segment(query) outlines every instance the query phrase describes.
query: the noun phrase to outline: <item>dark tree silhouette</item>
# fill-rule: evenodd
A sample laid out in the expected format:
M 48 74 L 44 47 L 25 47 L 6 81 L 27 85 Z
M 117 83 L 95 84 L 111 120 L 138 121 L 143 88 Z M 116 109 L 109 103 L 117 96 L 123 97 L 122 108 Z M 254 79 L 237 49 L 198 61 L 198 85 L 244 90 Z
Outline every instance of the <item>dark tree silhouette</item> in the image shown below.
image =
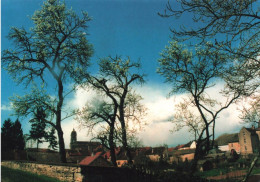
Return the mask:
M 1 142 L 2 147 L 6 150 L 24 150 L 25 144 L 23 132 L 20 121 L 18 119 L 13 123 L 10 119 L 6 119 L 8 120 L 5 120 L 2 128 L 1 129 L 2 131 L 1 136 L 2 144 Z

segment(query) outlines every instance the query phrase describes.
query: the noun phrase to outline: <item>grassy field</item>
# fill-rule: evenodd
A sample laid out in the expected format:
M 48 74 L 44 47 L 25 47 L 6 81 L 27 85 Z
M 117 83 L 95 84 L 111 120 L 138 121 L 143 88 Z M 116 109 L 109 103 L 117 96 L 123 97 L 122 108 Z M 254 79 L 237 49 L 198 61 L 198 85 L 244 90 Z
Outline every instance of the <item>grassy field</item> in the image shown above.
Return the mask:
M 212 176 L 216 176 L 220 175 L 220 170 L 222 173 L 223 174 L 227 174 L 225 173 L 232 172 L 227 168 L 216 168 L 218 169 L 213 169 L 208 171 L 200 172 L 199 172 L 195 174 L 204 178 Z M 258 168 L 254 168 L 251 174 L 251 175 L 260 174 L 260 169 Z M 233 169 L 233 171 L 237 170 L 241 170 L 241 168 L 237 168 L 239 169 Z M 247 167 L 245 170 L 248 171 Z
M 19 170 L 12 169 L 1 166 L 1 182 L 60 182 L 60 181 L 54 178 L 51 178 L 46 176 L 33 174 L 33 173 L 26 172 Z

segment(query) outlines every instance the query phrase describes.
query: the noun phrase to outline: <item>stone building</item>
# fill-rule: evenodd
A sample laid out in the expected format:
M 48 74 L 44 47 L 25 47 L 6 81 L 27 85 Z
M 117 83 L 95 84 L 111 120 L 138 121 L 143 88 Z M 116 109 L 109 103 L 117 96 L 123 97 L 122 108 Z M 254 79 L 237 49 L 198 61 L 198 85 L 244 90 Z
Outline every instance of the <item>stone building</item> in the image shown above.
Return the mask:
M 80 151 L 87 151 L 92 152 L 102 144 L 99 142 L 83 141 L 77 141 L 77 133 L 73 128 L 73 132 L 72 130 L 71 135 L 70 148 L 71 150 Z
M 231 153 L 232 149 L 236 151 L 237 154 L 240 154 L 240 149 L 241 151 L 240 147 L 240 143 L 238 142 L 231 142 L 233 143 L 228 143 L 229 150 Z
M 257 133 L 258 130 L 253 126 L 251 128 L 247 128 L 243 127 L 240 131 L 238 135 L 239 136 L 240 152 L 243 155 L 251 154 L 256 153 L 259 151 L 259 137 Z

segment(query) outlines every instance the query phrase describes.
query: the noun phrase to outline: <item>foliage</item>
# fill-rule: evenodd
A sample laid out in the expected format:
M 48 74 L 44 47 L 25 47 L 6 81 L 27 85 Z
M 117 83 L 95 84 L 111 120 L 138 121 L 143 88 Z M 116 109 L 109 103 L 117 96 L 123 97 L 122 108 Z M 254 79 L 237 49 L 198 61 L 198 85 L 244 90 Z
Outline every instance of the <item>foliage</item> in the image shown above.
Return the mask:
M 48 131 L 45 137 L 47 142 L 49 142 L 49 146 L 47 147 L 54 149 L 52 150 L 57 150 L 58 143 L 57 141 L 57 137 L 55 135 L 55 129 L 53 128 L 51 128 L 50 131 Z
M 259 124 L 260 120 L 260 93 L 256 93 L 254 94 L 248 98 L 247 97 L 248 103 L 247 101 L 248 106 L 246 106 L 244 105 L 241 111 L 242 111 L 242 115 L 241 113 L 240 118 L 246 123 L 255 124 Z
M 175 125 L 173 130 L 170 131 L 175 132 L 181 130 L 182 128 L 187 127 L 190 134 L 194 136 L 194 140 L 196 141 L 205 126 L 204 127 L 203 121 L 201 117 L 197 116 L 190 110 L 189 101 L 184 99 L 183 102 L 178 103 L 180 104 L 175 105 L 176 110 L 171 120 Z
M 226 73 L 226 80 L 228 83 L 229 88 L 238 92 L 242 92 L 246 95 L 250 94 L 256 90 L 259 86 L 259 51 L 260 53 L 259 46 L 260 26 L 259 21 L 260 19 L 258 1 L 254 0 L 245 0 L 241 1 L 233 0 L 228 1 L 218 0 L 213 1 L 201 0 L 180 0 L 173 7 L 169 1 L 164 14 L 159 14 L 163 17 L 173 17 L 178 18 L 182 16 L 189 18 L 195 22 L 194 26 L 186 26 L 182 24 L 182 26 L 177 28 L 176 27 L 171 29 L 173 39 L 179 42 L 188 41 L 193 47 L 195 42 L 204 45 L 208 42 L 214 42 L 211 48 L 221 53 L 229 54 L 231 59 L 236 61 L 230 69 Z
M 86 23 L 90 20 L 86 12 L 82 12 L 82 18 L 76 15 L 75 12 L 70 9 L 66 9 L 65 4 L 57 0 L 47 0 L 39 11 L 37 9 L 31 19 L 32 19 L 35 26 L 28 32 L 25 29 L 21 28 L 12 27 L 8 37 L 11 40 L 16 44 L 15 50 L 9 49 L 3 51 L 3 65 L 18 83 L 24 81 L 28 84 L 33 81 L 35 77 L 40 77 L 44 81 L 45 72 L 52 75 L 55 80 L 65 80 L 74 76 L 75 69 L 82 66 L 87 67 L 89 63 L 88 60 L 92 53 L 92 49 L 85 36 L 85 31 L 87 27 Z
M 115 143 L 114 130 L 116 119 L 117 110 L 118 106 L 113 99 L 110 101 L 106 101 L 96 98 L 90 103 L 92 104 L 86 104 L 86 107 L 79 111 L 77 115 L 77 119 L 81 124 L 83 127 L 87 127 L 89 133 L 95 133 L 94 128 L 102 127 L 102 130 L 98 132 L 97 137 L 101 142 L 103 146 L 110 150 L 111 158 L 111 160 L 114 166 L 117 166 L 116 162 L 115 149 L 116 145 Z M 106 123 L 106 125 L 102 124 Z
M 24 150 L 25 144 L 23 133 L 20 121 L 17 119 L 14 123 L 9 119 L 8 119 L 4 121 L 3 126 L 1 129 L 1 142 L 2 147 L 6 150 Z
M 49 131 L 47 131 L 46 125 L 47 123 L 45 121 L 47 116 L 43 108 L 37 108 L 35 113 L 34 111 L 34 118 L 29 121 L 32 123 L 30 133 L 28 139 L 36 140 L 37 142 L 37 149 L 39 144 L 45 142 L 49 142 L 49 148 L 51 148 L 54 150 L 56 150 L 58 145 L 56 136 L 55 135 L 55 127 L 54 129 L 51 125 L 51 130 Z
M 220 112 L 227 108 L 239 98 L 241 93 L 238 92 L 225 94 L 225 90 L 219 91 L 219 95 L 223 98 L 224 101 L 213 97 L 208 91 L 208 89 L 213 87 L 217 81 L 223 81 L 225 78 L 225 72 L 229 69 L 228 58 L 226 54 L 222 54 L 213 48 L 211 43 L 207 43 L 203 46 L 196 47 L 194 51 L 187 50 L 186 47 L 176 42 L 170 42 L 161 55 L 161 58 L 158 60 L 159 64 L 158 73 L 165 77 L 165 80 L 172 85 L 172 90 L 170 94 L 186 93 L 187 97 L 178 107 L 181 109 L 186 109 L 186 111 L 190 111 L 190 115 L 186 112 L 177 111 L 173 120 L 177 125 L 177 127 L 183 127 L 187 126 L 196 132 L 200 132 L 198 136 L 195 154 L 195 160 L 193 168 L 195 171 L 197 159 L 208 152 L 213 146 L 215 135 L 215 128 L 216 120 Z M 209 141 L 212 136 L 213 142 Z M 191 125 L 189 123 L 191 122 L 195 122 Z M 206 136 L 204 140 L 204 131 Z
M 226 63 L 227 55 L 223 54 L 224 55 L 219 54 L 216 50 L 212 49 L 212 44 L 208 43 L 204 47 L 200 47 L 196 48 L 195 53 L 188 51 L 185 47 L 181 45 L 176 42 L 170 42 L 170 45 L 166 47 L 166 48 L 161 55 L 162 58 L 158 60 L 160 65 L 159 64 L 158 73 L 165 77 L 166 82 L 170 83 L 172 86 L 172 90 L 171 94 L 176 93 L 188 93 L 188 99 L 185 100 L 185 102 L 181 103 L 181 107 L 190 109 L 194 107 L 198 112 L 197 118 L 203 121 L 204 128 L 201 131 L 200 136 L 206 130 L 207 143 L 209 144 L 209 126 L 212 125 L 213 127 L 213 139 L 214 137 L 214 133 L 215 121 L 218 115 L 222 110 L 226 108 L 239 97 L 239 93 L 235 93 L 235 94 L 231 96 L 226 98 L 226 102 L 222 103 L 216 100 L 212 99 L 207 90 L 215 85 L 216 80 L 220 80 L 223 79 L 225 73 L 229 66 Z M 179 116 L 174 119 L 177 120 L 181 120 L 187 116 L 183 115 L 188 113 L 179 113 Z M 196 115 L 192 116 L 194 121 Z
M 35 25 L 28 31 L 23 28 L 12 27 L 8 37 L 15 45 L 15 49 L 8 49 L 3 51 L 2 62 L 3 66 L 18 84 L 25 83 L 26 86 L 30 84 L 39 83 L 39 79 L 44 83 L 41 90 L 47 87 L 49 82 L 57 96 L 51 96 L 47 93 L 39 91 L 33 92 L 22 97 L 19 96 L 13 97 L 15 111 L 17 115 L 27 116 L 36 110 L 37 107 L 42 107 L 48 111 L 49 118 L 44 121 L 57 130 L 59 141 L 59 149 L 62 162 L 66 162 L 64 138 L 61 126 L 61 121 L 74 114 L 72 111 L 65 112 L 64 107 L 65 97 L 74 90 L 74 86 L 71 90 L 66 88 L 66 83 L 76 81 L 79 73 L 78 68 L 83 67 L 86 74 L 89 63 L 89 59 L 93 52 L 92 47 L 86 38 L 87 22 L 91 20 L 86 12 L 82 12 L 82 16 L 78 16 L 72 9 L 67 9 L 64 2 L 57 0 L 47 0 L 39 11 L 37 9 L 31 19 Z
M 103 140 L 110 138 L 114 142 L 110 141 L 113 146 L 115 143 L 115 135 L 116 122 L 120 123 L 120 132 L 116 132 L 120 138 L 122 142 L 123 146 L 127 152 L 128 159 L 128 163 L 131 164 L 132 162 L 129 149 L 129 145 L 127 141 L 127 131 L 129 122 L 132 122 L 134 126 L 141 125 L 141 122 L 145 113 L 145 109 L 141 102 L 142 98 L 137 94 L 134 91 L 131 85 L 135 83 L 140 84 L 144 83 L 144 75 L 137 73 L 141 66 L 139 62 L 134 62 L 129 58 L 125 59 L 125 60 L 120 57 L 107 57 L 109 58 L 100 59 L 98 63 L 99 65 L 99 71 L 97 76 L 93 76 L 85 75 L 82 69 L 81 77 L 79 77 L 81 83 L 85 80 L 86 85 L 93 89 L 102 96 L 102 100 L 95 102 L 93 102 L 92 106 L 88 106 L 83 112 L 83 121 L 85 121 L 87 126 L 95 126 L 105 121 L 108 125 L 108 129 L 105 125 L 102 129 L 106 129 L 99 133 L 99 138 Z M 103 136 L 109 134 L 109 137 Z M 81 86 L 85 86 L 84 84 Z
M 9 168 L 2 166 L 1 167 L 1 180 L 4 181 L 20 182 L 29 181 L 46 182 L 59 182 L 59 180 L 54 178 L 48 177 L 43 175 L 39 175 L 28 172 L 26 172 L 19 170 Z
M 28 139 L 37 140 L 37 149 L 39 145 L 39 144 L 44 142 L 43 141 L 42 139 L 46 136 L 46 130 L 45 132 L 46 124 L 44 121 L 44 120 L 46 117 L 46 115 L 42 108 L 40 108 L 36 110 L 36 113 L 34 113 L 34 118 L 29 121 L 33 124 L 31 124 L 31 128 L 30 132 L 29 137 Z

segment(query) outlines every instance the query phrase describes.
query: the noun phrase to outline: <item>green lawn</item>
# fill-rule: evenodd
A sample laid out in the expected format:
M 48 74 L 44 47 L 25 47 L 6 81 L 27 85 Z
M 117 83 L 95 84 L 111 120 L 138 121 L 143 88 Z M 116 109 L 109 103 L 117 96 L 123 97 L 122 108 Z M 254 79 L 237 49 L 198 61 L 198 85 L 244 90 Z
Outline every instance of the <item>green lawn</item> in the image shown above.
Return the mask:
M 201 172 L 197 172 L 196 175 L 197 175 L 204 178 L 212 176 L 216 176 L 220 175 L 220 171 L 222 171 L 222 174 L 225 174 L 232 171 L 227 168 L 216 168 L 218 169 L 214 169 L 207 171 Z M 260 168 L 256 168 L 256 166 L 251 173 L 251 175 L 258 174 L 260 174 Z M 236 168 L 238 169 L 233 169 L 233 171 L 236 170 L 242 170 L 245 168 Z M 247 171 L 248 171 L 248 168 L 244 169 Z
M 19 170 L 12 169 L 5 167 L 1 166 L 1 181 L 4 182 L 60 182 L 60 181 L 54 178 L 52 178 L 42 175 L 37 175 L 32 173 L 26 172 Z

